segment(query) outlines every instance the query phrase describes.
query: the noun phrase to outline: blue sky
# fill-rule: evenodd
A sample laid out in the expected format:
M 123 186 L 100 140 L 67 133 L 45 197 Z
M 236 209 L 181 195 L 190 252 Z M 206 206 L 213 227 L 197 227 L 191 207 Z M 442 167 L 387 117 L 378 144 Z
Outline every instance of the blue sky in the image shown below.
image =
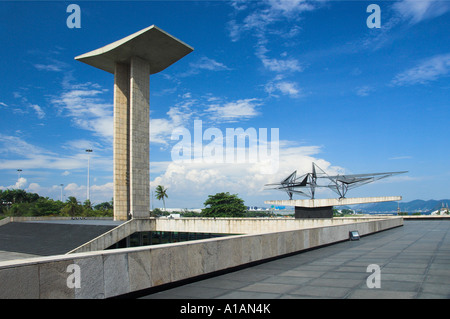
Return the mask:
M 313 161 L 329 173 L 365 173 L 408 170 L 404 174 L 353 190 L 347 196 L 402 195 L 404 200 L 449 198 L 450 157 L 448 133 L 450 114 L 450 2 L 425 0 L 377 1 L 303 1 L 262 0 L 258 1 L 22 1 L 0 1 L 0 189 L 20 188 L 56 199 L 60 199 L 62 183 L 64 199 L 75 195 L 81 202 L 86 199 L 87 169 L 87 148 L 93 149 L 90 159 L 91 175 L 91 201 L 98 203 L 112 199 L 112 145 L 113 75 L 74 60 L 76 56 L 101 47 L 153 24 L 193 47 L 193 52 L 165 70 L 150 77 L 151 189 L 160 184 L 168 188 L 167 207 L 200 208 L 208 195 L 221 191 L 239 194 L 247 205 L 262 205 L 266 199 L 287 199 L 286 194 L 264 190 L 264 184 L 279 180 L 293 171 L 308 172 Z M 264 171 L 262 162 L 226 163 L 209 162 L 193 163 L 172 161 L 171 151 L 179 141 L 170 138 L 176 128 L 183 127 L 194 135 L 194 120 L 202 120 L 203 131 L 213 127 L 225 135 L 227 128 L 279 129 L 278 169 L 273 172 Z M 81 28 L 68 28 L 66 7 L 72 3 L 79 4 L 81 11 Z M 381 7 L 381 28 L 368 29 L 366 8 L 373 3 Z M 318 197 L 335 196 L 324 191 Z M 160 207 L 162 203 L 155 200 L 151 206 Z

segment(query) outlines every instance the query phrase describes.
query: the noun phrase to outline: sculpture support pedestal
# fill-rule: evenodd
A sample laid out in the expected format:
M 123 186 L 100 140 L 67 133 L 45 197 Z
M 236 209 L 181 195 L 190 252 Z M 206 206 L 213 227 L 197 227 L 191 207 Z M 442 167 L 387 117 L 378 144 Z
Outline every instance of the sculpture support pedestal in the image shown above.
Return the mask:
M 333 218 L 333 206 L 339 206 L 360 204 L 373 203 L 392 201 L 398 201 L 402 200 L 402 196 L 384 196 L 382 197 L 365 197 L 355 198 L 321 199 L 290 200 L 273 200 L 265 201 L 264 204 L 269 204 L 283 206 L 295 206 L 295 218 Z
M 310 218 L 332 218 L 333 216 L 333 206 L 321 207 L 312 208 L 295 206 L 295 218 L 297 219 Z

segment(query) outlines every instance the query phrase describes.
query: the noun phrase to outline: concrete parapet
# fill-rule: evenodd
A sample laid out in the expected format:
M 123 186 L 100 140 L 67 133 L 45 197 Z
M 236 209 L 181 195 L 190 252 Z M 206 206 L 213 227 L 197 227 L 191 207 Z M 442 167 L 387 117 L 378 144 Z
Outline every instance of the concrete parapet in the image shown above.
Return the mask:
M 100 251 L 0 262 L 0 298 L 67 298 L 71 299 L 112 297 L 185 279 L 288 254 L 348 239 L 349 231 L 357 230 L 362 235 L 404 225 L 400 216 L 393 218 L 363 219 L 359 222 L 344 223 L 326 226 L 224 237 L 178 243 Z M 75 273 L 68 270 L 70 265 L 79 265 L 80 287 L 69 288 L 68 282 Z M 138 227 L 144 227 L 145 225 L 137 223 Z
M 159 218 L 155 219 L 155 231 L 191 232 L 220 233 L 237 234 L 249 234 L 262 233 L 301 229 L 315 227 L 319 227 L 344 224 L 379 219 L 376 217 L 364 217 L 332 218 L 325 219 L 321 218 L 293 219 L 295 218 L 199 218 L 187 218 L 173 219 Z
M 233 234 L 251 234 L 273 232 L 337 225 L 380 219 L 376 217 L 334 218 L 327 219 L 319 218 L 315 219 L 271 218 L 196 218 L 182 218 L 178 219 L 158 218 L 134 218 L 101 235 L 82 245 L 72 250 L 67 254 L 91 251 L 103 250 L 136 232 L 153 231 L 187 232 L 210 233 Z

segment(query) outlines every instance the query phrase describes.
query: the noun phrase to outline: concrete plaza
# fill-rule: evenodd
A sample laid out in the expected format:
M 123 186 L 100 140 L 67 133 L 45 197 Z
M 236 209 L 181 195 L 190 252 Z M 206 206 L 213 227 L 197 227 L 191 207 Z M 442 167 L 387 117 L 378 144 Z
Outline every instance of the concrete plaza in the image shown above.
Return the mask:
M 141 298 L 155 299 L 159 298 L 178 299 L 212 298 L 243 299 L 338 298 L 351 299 L 366 298 L 371 299 L 380 298 L 385 299 L 450 298 L 450 220 L 405 220 L 404 226 L 362 237 L 360 241 L 346 241 L 282 258 L 232 272 L 146 295 Z M 381 270 L 381 288 L 368 288 L 366 281 L 372 273 L 366 271 L 369 264 L 377 264 Z

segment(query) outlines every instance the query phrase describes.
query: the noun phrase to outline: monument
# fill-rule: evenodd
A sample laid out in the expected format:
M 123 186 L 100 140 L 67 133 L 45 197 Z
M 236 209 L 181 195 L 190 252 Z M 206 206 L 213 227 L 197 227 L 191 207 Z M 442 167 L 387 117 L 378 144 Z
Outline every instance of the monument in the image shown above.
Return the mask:
M 114 140 L 113 144 L 114 212 L 114 220 L 127 220 L 131 218 L 145 218 L 149 217 L 150 202 L 149 139 L 150 126 L 149 121 L 149 76 L 165 69 L 191 52 L 193 48 L 179 40 L 157 27 L 153 25 L 103 47 L 76 57 L 74 59 L 108 72 L 114 74 Z
M 312 172 L 297 177 L 297 170 L 278 183 L 264 185 L 267 186 L 272 186 L 273 189 L 284 191 L 288 194 L 290 200 L 272 200 L 263 202 L 266 204 L 289 206 L 295 206 L 295 218 L 333 218 L 333 206 L 338 206 L 381 202 L 392 201 L 399 201 L 403 198 L 399 196 L 365 197 L 355 198 L 344 198 L 348 190 L 378 180 L 399 174 L 406 173 L 406 171 L 396 172 L 374 173 L 365 174 L 337 175 L 331 176 L 327 174 L 316 164 L 312 162 Z M 319 187 L 323 187 L 331 189 L 340 196 L 336 199 L 315 199 L 315 190 Z M 293 200 L 294 194 L 310 197 L 310 199 L 300 200 Z M 320 181 L 326 181 L 322 184 Z

